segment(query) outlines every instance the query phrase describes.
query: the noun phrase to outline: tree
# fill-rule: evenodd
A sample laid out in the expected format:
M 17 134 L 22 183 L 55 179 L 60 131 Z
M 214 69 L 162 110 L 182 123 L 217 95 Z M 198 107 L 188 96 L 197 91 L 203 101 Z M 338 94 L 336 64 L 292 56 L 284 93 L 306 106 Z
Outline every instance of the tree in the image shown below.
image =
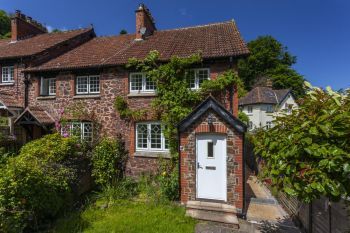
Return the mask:
M 271 178 L 273 185 L 290 195 L 295 196 L 304 201 L 309 202 L 322 196 L 326 196 L 332 200 L 338 200 L 342 197 L 350 197 L 350 91 L 345 94 L 335 92 L 328 87 L 327 91 L 317 88 L 312 87 L 308 83 L 310 90 L 304 98 L 304 102 L 298 110 L 293 110 L 292 114 L 277 117 L 273 128 L 267 131 L 262 130 L 256 134 L 253 140 L 256 148 L 256 152 L 264 159 L 265 164 L 263 173 L 265 177 Z
M 122 29 L 119 34 L 122 35 L 127 34 L 127 31 L 124 29 Z
M 240 59 L 238 65 L 239 75 L 244 82 L 248 90 L 250 90 L 255 81 L 260 77 L 266 76 L 272 79 L 274 88 L 278 89 L 285 88 L 291 88 L 295 96 L 298 97 L 302 96 L 305 92 L 303 86 L 304 78 L 296 71 L 291 66 L 296 63 L 296 57 L 291 54 L 281 43 L 271 36 L 261 36 L 256 39 L 248 43 L 248 47 L 251 53 L 249 57 L 242 59 Z
M 0 39 L 5 38 L 9 38 L 11 35 L 11 20 L 9 16 L 5 11 L 1 10 L 0 11 Z

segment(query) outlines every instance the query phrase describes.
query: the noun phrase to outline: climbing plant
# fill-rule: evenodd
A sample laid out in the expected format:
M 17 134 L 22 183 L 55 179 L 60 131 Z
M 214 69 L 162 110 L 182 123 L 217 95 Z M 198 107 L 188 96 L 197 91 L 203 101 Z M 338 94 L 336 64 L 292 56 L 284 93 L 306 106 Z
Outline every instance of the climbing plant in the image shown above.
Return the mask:
M 164 125 L 165 131 L 165 137 L 169 139 L 169 146 L 172 157 L 177 158 L 177 150 L 178 146 L 177 137 L 177 130 L 176 125 L 183 119 L 205 98 L 210 94 L 216 94 L 225 90 L 226 88 L 235 84 L 239 87 L 240 93 L 244 92 L 243 84 L 235 73 L 231 71 L 227 71 L 213 80 L 204 81 L 200 90 L 194 91 L 190 89 L 190 83 L 188 78 L 188 71 L 192 68 L 202 66 L 202 58 L 200 54 L 195 54 L 186 58 L 172 57 L 169 62 L 165 63 L 159 61 L 159 52 L 155 51 L 151 51 L 145 59 L 141 60 L 134 58 L 130 59 L 126 67 L 131 70 L 145 73 L 148 77 L 152 78 L 156 85 L 157 89 L 157 95 L 151 104 L 154 115 L 158 116 Z M 123 118 L 136 118 L 140 119 L 142 113 L 134 111 L 128 108 L 127 103 L 122 97 L 117 97 L 114 105 Z

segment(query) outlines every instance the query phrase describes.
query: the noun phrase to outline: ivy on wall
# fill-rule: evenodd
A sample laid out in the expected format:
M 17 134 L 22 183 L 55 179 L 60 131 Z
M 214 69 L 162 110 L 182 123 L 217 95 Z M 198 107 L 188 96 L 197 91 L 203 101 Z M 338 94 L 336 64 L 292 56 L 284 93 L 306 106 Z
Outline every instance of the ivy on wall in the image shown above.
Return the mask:
M 188 70 L 195 67 L 200 67 L 202 64 L 202 59 L 200 54 L 195 54 L 186 58 L 172 57 L 169 62 L 165 63 L 159 62 L 159 51 L 151 51 L 145 59 L 141 60 L 134 58 L 130 59 L 126 67 L 131 70 L 146 73 L 147 76 L 152 78 L 156 85 L 157 89 L 157 95 L 151 104 L 152 108 L 151 111 L 161 120 L 165 127 L 165 135 L 169 140 L 169 144 L 170 152 L 173 158 L 177 158 L 177 152 L 178 146 L 176 125 L 183 119 L 205 98 L 210 94 L 216 94 L 226 90 L 226 88 L 233 85 L 238 85 L 240 95 L 244 93 L 243 84 L 237 75 L 232 71 L 227 71 L 213 80 L 204 81 L 200 90 L 194 91 L 189 88 L 190 84 L 188 79 L 186 78 Z M 123 97 L 118 96 L 115 101 L 115 107 L 122 118 L 130 120 L 142 120 L 146 113 L 139 110 L 132 110 L 128 107 L 127 102 Z

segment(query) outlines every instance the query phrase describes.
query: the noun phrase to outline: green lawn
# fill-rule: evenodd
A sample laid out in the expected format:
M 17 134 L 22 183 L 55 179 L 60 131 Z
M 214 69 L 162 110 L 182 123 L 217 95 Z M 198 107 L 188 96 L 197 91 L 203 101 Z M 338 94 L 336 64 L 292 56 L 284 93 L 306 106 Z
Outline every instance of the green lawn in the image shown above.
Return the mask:
M 95 207 L 91 206 L 81 213 L 73 213 L 68 217 L 57 221 L 53 232 L 58 233 L 80 232 L 93 233 L 105 232 L 112 233 L 112 232 L 116 233 L 120 232 L 125 233 L 168 233 L 179 233 L 194 232 L 196 221 L 188 217 L 185 217 L 185 212 L 184 208 L 170 204 L 151 204 L 143 202 L 131 201 L 118 201 L 108 208 Z

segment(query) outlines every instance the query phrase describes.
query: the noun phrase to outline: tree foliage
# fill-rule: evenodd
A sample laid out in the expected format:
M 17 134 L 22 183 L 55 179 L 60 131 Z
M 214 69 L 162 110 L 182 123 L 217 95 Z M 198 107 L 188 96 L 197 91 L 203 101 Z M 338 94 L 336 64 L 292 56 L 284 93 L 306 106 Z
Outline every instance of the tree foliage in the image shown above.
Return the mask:
M 245 83 L 247 89 L 250 90 L 257 79 L 264 76 L 271 78 L 273 82 L 273 87 L 277 89 L 286 88 L 290 88 L 293 90 L 293 94 L 298 97 L 302 96 L 305 92 L 303 86 L 304 78 L 293 69 L 292 65 L 296 63 L 296 57 L 291 54 L 281 43 L 271 36 L 261 36 L 247 44 L 250 51 L 250 56 L 244 59 L 241 59 L 238 64 L 239 75 Z
M 0 11 L 0 39 L 5 38 L 9 38 L 11 35 L 11 20 L 9 16 L 5 11 L 1 10 Z
M 256 151 L 265 160 L 265 176 L 271 178 L 274 185 L 283 190 L 288 194 L 297 197 L 306 202 L 309 202 L 322 196 L 326 196 L 334 200 L 338 199 L 343 195 L 349 197 L 350 191 L 350 90 L 344 95 L 333 91 L 328 86 L 327 91 L 308 85 L 310 89 L 304 99 L 303 105 L 297 110 L 293 110 L 292 115 L 284 115 L 276 118 L 275 125 L 271 130 L 258 132 L 254 139 Z

